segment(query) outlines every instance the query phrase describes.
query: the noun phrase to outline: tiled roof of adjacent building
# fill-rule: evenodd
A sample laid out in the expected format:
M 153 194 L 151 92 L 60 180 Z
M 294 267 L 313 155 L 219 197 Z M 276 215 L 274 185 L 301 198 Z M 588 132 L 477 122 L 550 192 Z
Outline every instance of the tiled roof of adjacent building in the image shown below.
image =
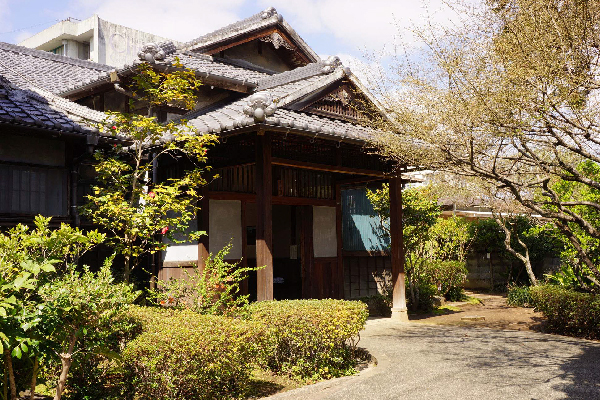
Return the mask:
M 29 84 L 16 86 L 0 74 L 0 122 L 15 125 L 22 125 L 57 131 L 87 134 L 99 132 L 93 125 L 104 120 L 105 114 L 88 108 L 62 98 L 42 89 L 36 88 Z
M 100 73 L 107 73 L 115 68 L 105 65 L 53 54 L 45 51 L 31 49 L 11 44 L 0 42 L 0 73 L 14 83 L 22 87 L 29 87 L 32 81 L 39 87 L 53 93 L 59 93 L 65 90 L 68 86 L 76 84 L 80 85 L 88 81 L 96 79 Z M 22 78 L 26 76 L 27 80 Z

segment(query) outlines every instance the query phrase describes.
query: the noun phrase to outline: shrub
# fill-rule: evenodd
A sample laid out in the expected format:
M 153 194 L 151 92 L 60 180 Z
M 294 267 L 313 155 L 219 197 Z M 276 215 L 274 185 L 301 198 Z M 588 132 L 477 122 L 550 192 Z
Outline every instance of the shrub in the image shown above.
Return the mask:
M 391 316 L 392 301 L 392 297 L 382 294 L 375 294 L 377 295 L 365 296 L 358 299 L 367 305 L 368 312 L 369 316 L 380 316 L 387 317 Z
M 142 324 L 143 332 L 137 337 L 126 345 L 122 355 L 131 397 L 138 399 L 224 399 L 242 397 L 246 391 L 252 366 L 264 337 L 263 328 L 257 323 L 210 315 L 203 315 L 187 310 L 144 308 L 138 307 L 131 310 L 130 314 Z
M 157 281 L 158 289 L 149 291 L 149 297 L 158 305 L 182 309 L 189 309 L 201 314 L 224 315 L 232 315 L 241 313 L 247 307 L 249 295 L 240 295 L 240 283 L 248 277 L 248 272 L 260 269 L 255 267 L 243 267 L 223 261 L 233 246 L 229 244 L 215 255 L 211 254 L 205 261 L 205 267 L 201 270 L 195 265 L 191 272 L 183 270 L 184 276 L 178 279 L 172 278 L 168 281 Z
M 515 286 L 509 285 L 507 291 L 507 301 L 508 305 L 512 306 L 521 307 L 533 307 L 533 301 L 531 297 L 530 290 L 530 286 Z
M 600 339 L 600 296 L 587 293 L 582 293 L 561 287 L 552 285 L 539 286 L 531 287 L 530 291 L 532 300 L 537 310 L 542 312 L 546 317 L 548 321 L 549 329 L 554 332 L 574 336 L 586 337 L 592 339 Z
M 425 275 L 429 284 L 434 285 L 437 289 L 437 294 L 451 301 L 459 301 L 462 297 L 462 286 L 466 280 L 468 271 L 464 261 L 447 261 L 433 260 L 424 263 L 425 269 Z
M 368 315 L 365 304 L 358 301 L 328 300 L 294 300 L 261 302 L 250 305 L 250 319 L 262 322 L 267 330 L 267 344 L 260 353 L 259 363 L 277 373 L 286 373 L 298 379 L 311 380 L 326 379 L 350 374 L 354 372 L 355 360 L 354 354 L 359 331 L 363 329 Z

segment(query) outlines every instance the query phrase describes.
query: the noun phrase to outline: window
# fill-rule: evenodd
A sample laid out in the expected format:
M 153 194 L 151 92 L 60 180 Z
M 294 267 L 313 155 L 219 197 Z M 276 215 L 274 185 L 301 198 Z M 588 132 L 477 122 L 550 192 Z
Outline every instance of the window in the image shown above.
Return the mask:
M 47 216 L 68 216 L 67 191 L 67 170 L 63 168 L 48 168 L 6 164 L 0 164 L 0 213 L 22 214 L 31 215 L 41 214 Z
M 58 47 L 49 51 L 50 52 L 59 55 L 64 55 L 64 45 L 62 45 Z

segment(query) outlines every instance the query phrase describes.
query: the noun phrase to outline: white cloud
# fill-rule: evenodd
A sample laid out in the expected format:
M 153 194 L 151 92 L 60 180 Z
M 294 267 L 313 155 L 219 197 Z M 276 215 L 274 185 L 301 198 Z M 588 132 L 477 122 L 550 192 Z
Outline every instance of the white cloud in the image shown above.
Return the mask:
M 448 20 L 452 13 L 444 4 L 442 0 L 428 0 L 422 1 L 404 0 L 323 0 L 258 0 L 262 6 L 273 5 L 296 30 L 308 34 L 321 34 L 330 36 L 347 45 L 353 50 L 366 49 L 374 51 L 381 51 L 385 48 L 391 46 L 400 39 L 405 43 L 411 44 L 416 41 L 410 30 L 414 25 L 420 26 L 428 21 L 441 22 Z
M 165 0 L 73 0 L 68 8 L 71 12 L 86 17 L 97 14 L 102 18 L 115 23 L 179 41 L 188 41 L 246 17 L 237 12 L 245 0 L 221 0 L 217 2 L 208 0 Z

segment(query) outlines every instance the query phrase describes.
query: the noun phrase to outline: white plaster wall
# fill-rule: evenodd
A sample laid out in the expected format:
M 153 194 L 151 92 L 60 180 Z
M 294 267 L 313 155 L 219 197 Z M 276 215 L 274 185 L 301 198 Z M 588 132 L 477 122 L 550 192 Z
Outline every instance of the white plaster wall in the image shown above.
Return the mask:
M 242 234 L 241 211 L 241 202 L 236 200 L 209 200 L 209 252 L 215 254 L 231 242 L 233 246 L 230 252 L 226 257 L 228 259 L 238 259 L 242 258 Z
M 313 209 L 313 241 L 314 257 L 336 257 L 337 255 L 336 213 L 336 207 L 314 206 Z

